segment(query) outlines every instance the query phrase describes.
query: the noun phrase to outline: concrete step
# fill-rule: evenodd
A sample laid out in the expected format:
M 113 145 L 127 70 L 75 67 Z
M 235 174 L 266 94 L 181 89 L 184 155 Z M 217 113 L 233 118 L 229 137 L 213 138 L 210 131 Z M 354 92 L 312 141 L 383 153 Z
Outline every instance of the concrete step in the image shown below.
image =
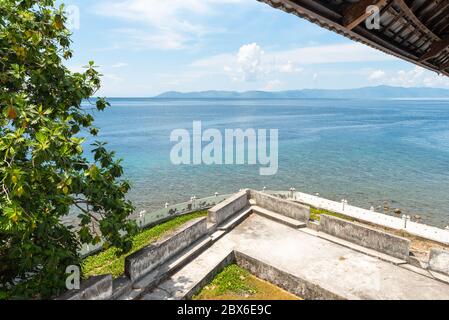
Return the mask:
M 215 242 L 220 239 L 220 238 L 226 234 L 226 231 L 224 230 L 220 230 L 215 232 L 210 236 L 213 242 Z
M 220 270 L 234 261 L 234 251 L 230 248 L 225 249 L 221 248 L 210 256 L 206 252 L 198 256 L 187 265 L 182 268 L 161 283 L 155 288 L 147 292 L 139 298 L 141 300 L 188 300 L 196 293 L 213 279 Z M 205 254 L 207 258 L 205 259 L 203 254 Z M 212 248 L 208 249 L 214 251 Z
M 317 232 L 316 235 L 318 237 L 346 247 L 358 252 L 366 254 L 384 261 L 389 262 L 395 265 L 400 265 L 407 264 L 407 261 L 399 259 L 377 251 L 364 247 L 342 239 L 338 238 L 322 232 Z M 310 234 L 310 232 L 306 232 Z
M 449 284 L 449 276 L 436 272 L 430 270 L 417 267 L 409 264 L 404 264 L 406 265 L 401 265 L 399 266 L 403 268 L 432 279 L 442 282 L 446 284 Z
M 203 238 L 196 242 L 193 246 L 188 248 L 188 249 L 181 253 L 181 255 L 177 257 L 170 261 L 169 261 L 168 265 L 170 270 L 177 270 L 188 263 L 192 260 L 200 253 L 212 243 L 212 239 L 210 236 L 206 236 L 208 237 Z
M 125 275 L 123 275 L 113 281 L 113 294 L 110 300 L 114 300 L 118 299 L 132 290 L 132 283 L 130 279 Z
M 245 208 L 237 213 L 227 220 L 221 225 L 217 228 L 219 229 L 217 230 L 228 231 L 232 229 L 239 224 L 244 220 L 250 215 L 252 211 L 252 207 L 247 207 L 249 208 Z
M 165 263 L 135 282 L 132 286 L 132 290 L 129 291 L 120 296 L 117 300 L 134 300 L 139 298 L 143 294 L 155 286 L 169 276 L 186 265 L 195 258 L 209 246 L 212 242 L 212 238 L 208 236 L 202 238 L 176 256 L 171 258 Z
M 269 219 L 296 229 L 302 228 L 306 228 L 306 223 L 301 221 L 296 220 L 292 218 L 276 213 L 258 206 L 253 206 L 252 208 L 254 212 L 260 215 Z
M 429 271 L 429 272 L 432 276 L 435 279 L 445 283 L 449 283 L 449 276 L 446 275 L 441 273 L 430 270 Z

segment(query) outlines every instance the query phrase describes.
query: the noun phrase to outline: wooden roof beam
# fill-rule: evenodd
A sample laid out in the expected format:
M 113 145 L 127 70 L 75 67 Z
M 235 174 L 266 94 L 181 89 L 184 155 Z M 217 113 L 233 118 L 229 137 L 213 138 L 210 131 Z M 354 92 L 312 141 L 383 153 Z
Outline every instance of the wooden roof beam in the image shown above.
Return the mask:
M 447 62 L 439 68 L 441 68 L 441 71 L 446 71 L 444 70 L 449 69 L 449 62 Z
M 438 41 L 432 43 L 428 52 L 425 53 L 420 59 L 421 62 L 429 60 L 429 59 L 437 57 L 439 55 L 445 50 L 449 47 L 449 36 L 448 38 Z
M 440 40 L 442 39 L 438 36 L 423 23 L 421 21 L 414 13 L 410 8 L 405 2 L 404 0 L 394 0 L 395 2 L 407 16 L 423 33 L 428 35 L 432 37 L 435 40 Z
M 343 13 L 346 8 L 342 8 L 340 4 L 336 4 L 335 7 L 328 6 L 326 10 L 333 10 L 334 15 L 330 16 L 325 11 L 321 10 L 321 6 L 311 5 L 321 3 L 317 0 L 257 0 L 273 5 L 273 2 L 283 4 L 283 10 L 294 11 L 297 16 L 304 18 L 319 25 L 324 28 L 336 32 L 349 38 L 405 60 L 416 64 L 424 68 L 449 76 L 449 71 L 441 70 L 441 64 L 445 64 L 445 62 L 436 65 L 427 61 L 422 62 L 418 61 L 424 52 L 429 50 L 429 44 L 442 39 L 435 39 L 432 35 L 425 32 L 409 19 L 410 27 L 415 28 L 415 34 L 422 34 L 413 43 L 420 44 L 419 50 L 412 50 L 409 46 L 405 47 L 387 37 L 385 29 L 381 30 L 369 30 L 365 28 L 357 28 L 350 30 L 343 25 Z M 396 0 L 388 0 L 395 1 L 393 4 L 395 11 L 399 9 Z M 404 17 L 409 16 L 401 10 Z
M 445 29 L 447 29 L 449 18 L 449 8 L 447 8 L 443 13 L 439 15 L 437 21 L 433 24 L 430 27 L 434 30 L 440 34 L 442 34 Z
M 362 0 L 349 6 L 344 10 L 343 17 L 343 26 L 349 30 L 352 30 L 368 18 L 374 13 L 372 12 L 367 12 L 367 8 L 372 5 L 376 6 L 380 9 L 387 5 L 388 0 Z
M 439 18 L 442 13 L 443 15 L 445 11 L 449 6 L 449 1 L 445 0 L 440 0 L 442 1 L 436 1 L 437 5 L 431 11 L 426 14 L 422 16 L 422 20 L 425 21 L 426 25 L 430 25 L 431 22 L 437 18 Z

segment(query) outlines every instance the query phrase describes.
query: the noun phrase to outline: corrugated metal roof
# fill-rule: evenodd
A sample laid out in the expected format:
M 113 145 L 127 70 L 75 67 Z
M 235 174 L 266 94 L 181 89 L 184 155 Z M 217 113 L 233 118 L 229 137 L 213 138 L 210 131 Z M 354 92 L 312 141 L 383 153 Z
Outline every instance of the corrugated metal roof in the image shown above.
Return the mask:
M 306 19 L 325 28 L 343 35 L 353 40 L 357 41 L 439 73 L 449 76 L 449 0 L 258 0 L 272 6 Z M 378 21 L 378 25 L 372 24 Z

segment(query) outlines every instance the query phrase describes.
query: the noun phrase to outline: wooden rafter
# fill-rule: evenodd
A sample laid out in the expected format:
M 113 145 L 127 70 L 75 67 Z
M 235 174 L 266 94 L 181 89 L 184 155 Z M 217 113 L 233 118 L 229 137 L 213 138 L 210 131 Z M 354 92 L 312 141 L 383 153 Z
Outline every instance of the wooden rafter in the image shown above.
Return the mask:
M 441 70 L 444 71 L 448 69 L 449 69 L 449 62 L 446 62 L 445 64 L 441 66 Z
M 444 11 L 446 9 L 449 7 L 449 1 L 445 0 L 442 0 L 438 3 L 437 3 L 436 7 L 431 10 L 429 10 L 429 12 L 423 15 L 421 19 L 426 22 L 426 25 L 429 25 L 430 23 L 431 22 L 439 17 Z
M 410 19 L 423 33 L 428 35 L 438 41 L 442 39 L 437 35 L 424 24 L 421 21 L 414 13 L 405 2 L 404 0 L 394 0 L 395 2 L 401 9 Z
M 445 14 L 449 8 L 447 4 L 448 0 L 386 0 L 382 2 L 378 0 L 337 0 L 259 0 L 317 24 L 322 27 L 351 39 L 357 41 L 425 68 L 449 76 L 449 47 L 444 46 L 443 39 L 449 38 L 449 14 Z M 373 13 L 366 12 L 367 6 L 379 4 L 384 5 L 379 8 L 381 13 L 381 28 L 370 30 L 359 25 Z
M 344 11 L 343 22 L 344 27 L 350 30 L 354 29 L 356 27 L 372 15 L 373 12 L 366 11 L 368 7 L 373 5 L 379 7 L 380 10 L 388 4 L 388 0 L 362 0 L 358 2 L 351 5 Z
M 449 37 L 439 41 L 433 42 L 433 43 L 430 48 L 420 59 L 421 62 L 424 61 L 434 58 L 438 56 L 449 47 Z
M 435 20 L 437 21 L 430 26 L 433 30 L 434 30 L 440 34 L 449 26 L 448 20 L 449 22 L 449 8 L 446 8 L 439 16 L 438 14 L 438 19 Z
M 399 43 L 400 46 L 407 42 L 416 49 L 420 48 L 416 45 L 422 38 L 420 37 L 421 33 L 420 31 L 414 32 L 413 28 L 407 19 L 407 17 L 401 15 L 401 11 L 397 11 L 392 7 L 390 11 L 394 12 L 393 17 L 388 24 L 384 25 L 384 30 L 389 30 L 389 28 L 393 26 L 399 20 L 403 20 L 402 26 L 396 32 L 392 32 L 393 36 L 390 38 L 394 39 L 399 38 L 402 40 Z M 402 37 L 399 35 L 404 29 L 408 30 L 412 30 L 407 37 Z M 392 1 L 384 8 L 390 7 L 394 3 Z M 413 37 L 417 37 L 414 41 L 410 41 Z

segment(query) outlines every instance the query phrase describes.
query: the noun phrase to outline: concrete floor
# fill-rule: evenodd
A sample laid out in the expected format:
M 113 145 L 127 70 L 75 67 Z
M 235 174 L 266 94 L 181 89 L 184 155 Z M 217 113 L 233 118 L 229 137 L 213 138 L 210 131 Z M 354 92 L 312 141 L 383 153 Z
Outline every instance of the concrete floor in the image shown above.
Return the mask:
M 151 292 L 144 296 L 143 299 L 182 299 L 193 289 L 205 284 L 204 280 L 232 251 L 236 250 L 292 275 L 305 280 L 346 299 L 374 299 L 383 300 L 398 299 L 402 300 L 413 299 L 449 299 L 449 284 L 444 283 L 393 264 L 353 250 L 307 233 L 301 230 L 297 230 L 267 219 L 259 215 L 253 214 L 234 229 L 219 240 L 196 258 Z

